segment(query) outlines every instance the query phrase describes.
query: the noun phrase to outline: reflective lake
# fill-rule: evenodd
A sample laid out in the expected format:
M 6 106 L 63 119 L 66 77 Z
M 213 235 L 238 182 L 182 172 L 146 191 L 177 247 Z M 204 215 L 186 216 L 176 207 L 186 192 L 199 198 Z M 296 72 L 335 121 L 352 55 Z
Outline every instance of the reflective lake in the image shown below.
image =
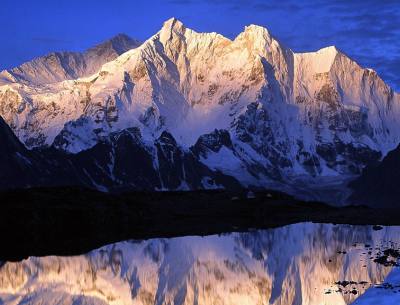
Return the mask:
M 398 248 L 400 241 L 400 227 L 379 227 L 302 223 L 274 229 L 200 237 L 183 237 L 167 239 L 154 239 L 143 241 L 127 241 L 109 245 L 80 256 L 68 257 L 51 256 L 39 258 L 33 257 L 18 263 L 4 262 L 0 268 L 0 304 L 206 304 L 270 304 L 289 305 L 304 304 L 308 305 L 373 304 L 400 304 L 400 273 L 397 266 Z

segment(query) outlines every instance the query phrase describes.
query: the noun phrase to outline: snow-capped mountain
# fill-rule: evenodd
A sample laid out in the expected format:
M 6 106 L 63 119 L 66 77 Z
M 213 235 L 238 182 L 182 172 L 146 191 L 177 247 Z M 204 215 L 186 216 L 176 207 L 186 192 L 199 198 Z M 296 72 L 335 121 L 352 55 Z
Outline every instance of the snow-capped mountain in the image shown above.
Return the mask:
M 123 53 L 131 49 L 138 47 L 140 43 L 124 34 L 120 34 L 82 53 L 78 52 L 54 52 L 25 63 L 18 67 L 0 72 L 0 84 L 4 84 L 17 82 L 27 84 L 37 85 L 55 83 L 70 79 L 74 79 L 91 75 L 97 72 L 102 65 L 116 58 Z
M 128 241 L 106 246 L 85 255 L 69 257 L 32 257 L 20 262 L 6 262 L 0 266 L 0 299 L 3 304 L 111 304 L 179 304 L 227 304 L 231 305 L 256 304 L 341 305 L 350 304 L 358 297 L 361 304 L 383 304 L 366 302 L 371 285 L 383 282 L 392 268 L 374 263 L 366 252 L 370 247 L 374 255 L 382 245 L 399 242 L 399 227 L 387 227 L 380 231 L 373 231 L 371 227 L 338 226 L 325 224 L 302 223 L 271 230 L 200 237 L 193 236 L 167 239 L 155 239 L 143 241 Z M 387 294 L 388 300 L 396 296 L 395 291 L 381 289 L 380 301 Z M 347 285 L 334 284 L 340 281 L 352 281 Z M 362 296 L 367 290 L 366 299 Z
M 400 113 L 400 96 L 385 84 L 372 69 L 364 69 L 333 46 L 309 53 L 295 53 L 271 36 L 267 29 L 254 25 L 248 26 L 233 41 L 216 33 L 199 33 L 187 28 L 179 21 L 173 18 L 165 22 L 161 30 L 142 44 L 105 63 L 94 58 L 83 73 L 79 65 L 68 65 L 68 76 L 58 73 L 47 73 L 47 64 L 26 63 L 27 70 L 17 77 L 18 68 L 4 73 L 14 75 L 0 86 L 0 114 L 27 148 L 50 146 L 73 154 L 87 152 L 99 143 L 106 143 L 133 128 L 140 133 L 140 145 L 153 152 L 164 132 L 170 135 L 174 144 L 181 153 L 194 155 L 196 160 L 210 170 L 232 177 L 244 186 L 275 186 L 302 178 L 332 178 L 340 180 L 349 175 L 358 174 L 366 164 L 378 160 L 400 142 L 400 127 L 397 118 Z M 100 170 L 113 180 L 115 155 L 112 149 L 103 156 L 110 159 Z M 156 155 L 150 153 L 153 158 L 153 169 L 161 174 Z M 180 170 L 180 186 L 185 185 L 185 169 L 184 165 Z M 135 157 L 135 152 L 126 150 L 126 161 Z M 33 74 L 46 75 L 35 81 L 28 76 Z M 114 179 L 112 184 L 120 185 L 122 180 Z M 101 183 L 97 188 L 109 188 Z M 124 51 L 130 44 L 122 44 Z

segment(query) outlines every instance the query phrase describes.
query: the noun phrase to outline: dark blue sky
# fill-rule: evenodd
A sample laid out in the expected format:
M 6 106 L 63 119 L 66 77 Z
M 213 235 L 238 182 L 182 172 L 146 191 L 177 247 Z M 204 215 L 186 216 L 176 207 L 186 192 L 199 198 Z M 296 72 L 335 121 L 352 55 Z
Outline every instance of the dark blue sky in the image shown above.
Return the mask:
M 267 27 L 272 34 L 295 51 L 308 51 L 331 45 L 337 46 L 364 66 L 374 68 L 395 90 L 400 91 L 400 0 L 307 0 L 279 0 L 266 1 L 258 0 L 98 0 L 2 0 L 0 11 L 0 69 L 13 67 L 23 62 L 55 50 L 83 50 L 118 33 L 125 33 L 139 40 L 145 40 L 161 28 L 163 21 L 173 16 L 183 21 L 186 26 L 198 31 L 215 31 L 231 38 L 235 37 L 247 25 L 253 23 Z

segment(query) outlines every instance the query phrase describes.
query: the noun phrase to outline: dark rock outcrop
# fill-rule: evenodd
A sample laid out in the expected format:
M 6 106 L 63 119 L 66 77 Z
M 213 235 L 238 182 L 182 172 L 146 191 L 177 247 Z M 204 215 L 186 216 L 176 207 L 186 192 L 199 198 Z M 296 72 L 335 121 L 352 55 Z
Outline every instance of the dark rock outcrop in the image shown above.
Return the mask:
M 152 190 L 192 190 L 208 188 L 241 188 L 240 184 L 236 179 L 210 169 L 199 161 L 199 156 L 192 151 L 182 149 L 171 134 L 165 131 L 160 136 L 153 145 L 145 144 L 139 129 L 135 128 L 129 128 L 112 134 L 91 148 L 75 154 L 70 154 L 52 147 L 29 150 L 19 141 L 5 122 L 0 117 L 0 189 L 19 188 L 38 186 L 82 186 L 105 191 Z

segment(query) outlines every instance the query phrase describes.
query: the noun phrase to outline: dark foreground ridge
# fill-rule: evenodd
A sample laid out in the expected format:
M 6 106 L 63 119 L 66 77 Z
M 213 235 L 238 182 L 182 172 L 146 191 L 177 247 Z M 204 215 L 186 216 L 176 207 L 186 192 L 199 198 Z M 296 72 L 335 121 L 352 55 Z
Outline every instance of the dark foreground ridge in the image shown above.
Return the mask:
M 300 202 L 287 195 L 277 192 L 258 192 L 251 196 L 244 192 L 235 193 L 222 191 L 166 192 L 140 192 L 120 194 L 108 194 L 80 188 L 34 188 L 22 190 L 9 191 L 0 193 L 1 210 L 0 215 L 1 249 L 0 260 L 20 260 L 29 256 L 60 255 L 75 255 L 84 253 L 106 244 L 129 239 L 145 239 L 159 237 L 171 237 L 189 235 L 204 235 L 275 227 L 300 222 L 400 225 L 400 220 L 397 211 L 356 206 L 341 208 L 337 208 L 315 202 Z

